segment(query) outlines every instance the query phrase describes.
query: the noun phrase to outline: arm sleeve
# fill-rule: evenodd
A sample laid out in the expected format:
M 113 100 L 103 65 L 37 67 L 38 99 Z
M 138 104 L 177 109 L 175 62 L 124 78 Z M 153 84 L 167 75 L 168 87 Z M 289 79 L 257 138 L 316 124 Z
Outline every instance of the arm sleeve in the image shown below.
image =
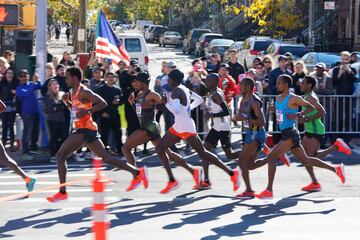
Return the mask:
M 190 108 L 191 110 L 196 108 L 197 107 L 202 103 L 203 103 L 203 101 L 202 97 L 195 93 L 191 91 L 190 90 L 191 95 L 191 99 L 194 101 L 190 104 Z
M 222 109 L 223 110 L 219 113 L 213 114 L 213 117 L 222 117 L 230 115 L 230 112 L 225 102 L 222 102 L 220 105 L 220 106 Z
M 176 99 L 171 102 L 173 103 L 167 103 L 166 106 L 170 111 L 175 113 L 178 114 L 180 112 L 181 108 L 181 106 L 180 99 Z

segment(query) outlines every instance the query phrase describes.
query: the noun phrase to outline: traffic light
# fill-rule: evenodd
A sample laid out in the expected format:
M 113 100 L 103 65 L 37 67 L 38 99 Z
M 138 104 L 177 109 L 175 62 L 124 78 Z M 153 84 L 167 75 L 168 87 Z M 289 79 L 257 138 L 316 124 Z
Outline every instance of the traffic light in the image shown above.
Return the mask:
M 19 23 L 19 6 L 15 4 L 0 4 L 0 26 L 17 26 Z
M 36 6 L 33 4 L 27 4 L 22 7 L 23 14 L 22 25 L 25 27 L 35 27 L 35 22 Z

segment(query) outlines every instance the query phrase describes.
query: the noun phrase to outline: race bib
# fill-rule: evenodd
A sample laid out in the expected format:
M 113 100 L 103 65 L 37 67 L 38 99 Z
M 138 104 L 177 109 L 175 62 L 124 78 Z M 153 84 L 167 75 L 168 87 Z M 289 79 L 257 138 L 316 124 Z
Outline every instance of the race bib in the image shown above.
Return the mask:
M 141 103 L 137 103 L 135 104 L 136 108 L 136 112 L 137 116 L 141 116 L 141 112 L 142 108 L 141 107 Z
M 249 122 L 250 121 L 247 120 L 243 121 L 243 125 L 245 128 L 249 128 L 250 127 Z M 242 116 L 248 119 L 248 115 L 244 113 L 242 113 Z
M 71 118 L 74 120 L 78 120 L 78 119 L 76 115 L 77 111 L 77 108 L 75 107 L 71 107 Z
M 276 117 L 277 121 L 279 124 L 283 123 L 284 119 L 283 114 L 281 110 L 276 110 Z

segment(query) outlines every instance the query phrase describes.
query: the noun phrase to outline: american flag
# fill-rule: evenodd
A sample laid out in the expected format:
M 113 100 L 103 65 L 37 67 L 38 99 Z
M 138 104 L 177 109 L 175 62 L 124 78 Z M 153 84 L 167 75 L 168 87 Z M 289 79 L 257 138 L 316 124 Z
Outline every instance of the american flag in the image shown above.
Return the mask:
M 96 29 L 96 56 L 99 58 L 104 59 L 106 58 L 111 59 L 114 64 L 118 64 L 122 60 L 128 65 L 130 61 L 130 57 L 124 47 L 123 43 L 119 40 L 115 34 L 106 18 L 105 14 L 100 10 L 98 14 Z

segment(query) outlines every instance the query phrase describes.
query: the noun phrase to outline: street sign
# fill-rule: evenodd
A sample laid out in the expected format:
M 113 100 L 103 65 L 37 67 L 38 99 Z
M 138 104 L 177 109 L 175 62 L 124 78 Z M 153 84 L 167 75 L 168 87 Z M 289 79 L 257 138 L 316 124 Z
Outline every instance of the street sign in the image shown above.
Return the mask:
M 19 6 L 14 4 L 0 4 L 0 26 L 17 26 L 19 23 Z
M 324 9 L 327 10 L 335 10 L 335 1 L 328 1 L 324 2 Z
M 85 29 L 78 29 L 78 41 L 80 41 L 84 42 L 85 40 Z

